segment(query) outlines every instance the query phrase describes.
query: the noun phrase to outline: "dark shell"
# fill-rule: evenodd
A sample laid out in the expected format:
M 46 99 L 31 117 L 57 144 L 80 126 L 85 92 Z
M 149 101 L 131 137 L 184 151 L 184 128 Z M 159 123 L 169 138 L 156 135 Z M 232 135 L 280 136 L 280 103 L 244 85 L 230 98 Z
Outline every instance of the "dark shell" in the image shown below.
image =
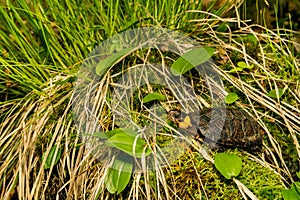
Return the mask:
M 224 150 L 228 148 L 238 148 L 255 150 L 259 150 L 262 145 L 262 131 L 258 123 L 249 115 L 244 111 L 236 109 L 228 108 L 215 108 L 211 109 L 207 109 L 202 111 L 197 115 L 196 113 L 180 114 L 180 111 L 170 111 L 169 114 L 171 120 L 178 124 L 182 123 L 187 115 L 191 118 L 192 127 L 185 130 L 196 137 L 196 139 L 206 144 L 210 147 L 214 149 L 219 149 Z

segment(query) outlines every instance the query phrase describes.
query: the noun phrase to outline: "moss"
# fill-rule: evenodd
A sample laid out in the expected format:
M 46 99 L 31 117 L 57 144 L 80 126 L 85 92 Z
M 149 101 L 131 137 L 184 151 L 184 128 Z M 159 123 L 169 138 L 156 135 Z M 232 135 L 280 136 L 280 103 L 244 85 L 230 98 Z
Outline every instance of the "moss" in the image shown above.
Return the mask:
M 212 163 L 203 159 L 201 155 L 197 152 L 192 152 L 194 153 L 184 155 L 181 159 L 172 165 L 171 169 L 173 173 L 173 177 L 166 177 L 167 181 L 170 185 L 174 184 L 176 189 L 176 195 L 183 199 L 200 199 L 200 197 L 206 199 L 242 199 L 242 196 L 234 182 L 230 180 L 226 180 L 214 167 Z M 249 159 L 249 156 L 240 152 L 230 150 L 235 154 L 241 156 L 243 161 L 243 168 L 240 174 L 237 178 L 247 187 L 260 199 L 282 199 L 281 190 L 285 188 L 279 176 L 271 170 Z M 173 198 L 175 198 L 174 194 Z

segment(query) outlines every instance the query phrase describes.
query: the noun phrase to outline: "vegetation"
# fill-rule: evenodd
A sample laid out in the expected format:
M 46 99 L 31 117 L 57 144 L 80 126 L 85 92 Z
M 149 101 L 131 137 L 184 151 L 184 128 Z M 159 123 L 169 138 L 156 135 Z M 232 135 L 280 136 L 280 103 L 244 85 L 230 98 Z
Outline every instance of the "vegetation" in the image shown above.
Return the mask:
M 245 196 L 262 199 L 267 198 L 280 199 L 297 194 L 299 184 L 300 134 L 300 81 L 298 32 L 294 29 L 295 22 L 289 20 L 289 29 L 282 28 L 270 29 L 261 25 L 250 24 L 242 19 L 233 8 L 232 2 L 223 3 L 221 7 L 207 1 L 165 1 L 135 0 L 131 2 L 106 0 L 93 2 L 84 0 L 48 1 L 7 0 L 0 3 L 0 160 L 0 199 L 67 199 L 198 199 L 202 197 L 206 199 L 239 199 Z M 162 149 L 174 140 L 175 147 L 182 148 L 176 140 L 181 134 L 175 125 L 158 114 L 179 106 L 180 102 L 175 96 L 190 96 L 189 90 L 176 89 L 176 85 L 166 88 L 159 84 L 151 84 L 151 78 L 137 75 L 129 76 L 131 82 L 142 81 L 146 84 L 136 89 L 128 98 L 128 112 L 118 117 L 129 117 L 130 120 L 120 121 L 116 124 L 117 115 L 113 106 L 125 85 L 120 78 L 131 72 L 137 72 L 148 63 L 159 63 L 169 66 L 183 77 L 195 92 L 196 103 L 185 102 L 183 109 L 190 112 L 194 107 L 201 108 L 210 107 L 214 102 L 210 95 L 211 89 L 202 74 L 194 68 L 211 57 L 216 65 L 215 69 L 225 86 L 220 95 L 229 106 L 245 110 L 256 119 L 265 133 L 263 152 L 248 152 L 240 150 L 230 150 L 226 152 L 239 156 L 242 160 L 242 169 L 227 181 L 219 172 L 220 168 L 213 165 L 216 152 L 207 151 L 191 138 L 181 138 L 186 144 L 180 157 L 152 171 L 142 167 L 136 173 L 131 173 L 132 166 L 116 159 L 111 166 L 116 167 L 107 168 L 103 159 L 98 158 L 107 154 L 87 148 L 84 136 L 91 134 L 90 129 L 82 126 L 87 120 L 85 107 L 77 110 L 76 103 L 81 103 L 74 92 L 81 75 L 91 75 L 80 73 L 91 53 L 97 46 L 117 33 L 141 27 L 161 27 L 177 31 L 206 48 L 210 56 L 193 64 L 195 56 L 191 50 L 190 55 L 176 52 L 162 51 L 163 47 L 144 49 L 128 49 L 124 51 L 106 50 L 103 55 L 98 56 L 101 60 L 93 72 L 97 78 L 88 101 L 96 114 L 97 134 L 92 136 L 120 154 L 134 159 L 136 154 L 141 154 L 138 158 L 143 164 L 143 154 Z M 146 127 L 144 131 L 153 134 L 153 138 L 139 137 L 141 127 Z M 243 10 L 243 0 L 236 5 L 238 11 Z M 165 152 L 166 157 L 177 152 Z M 123 168 L 128 169 L 126 173 L 121 174 Z M 122 138 L 127 138 L 126 142 L 121 144 Z M 153 70 L 161 68 L 154 66 Z M 181 68 L 182 64 L 188 68 Z

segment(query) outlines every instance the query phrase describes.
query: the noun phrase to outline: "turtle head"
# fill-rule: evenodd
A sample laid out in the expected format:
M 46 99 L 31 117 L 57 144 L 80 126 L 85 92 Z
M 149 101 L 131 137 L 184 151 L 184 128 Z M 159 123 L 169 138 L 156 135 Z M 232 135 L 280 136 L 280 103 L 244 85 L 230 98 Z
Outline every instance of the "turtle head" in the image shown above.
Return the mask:
M 177 124 L 182 121 L 182 118 L 181 111 L 177 110 L 170 110 L 168 113 L 168 118 L 173 122 Z
M 179 129 L 180 128 L 186 129 L 193 126 L 191 122 L 191 120 L 190 116 L 184 113 L 182 115 L 181 111 L 177 110 L 173 110 L 169 111 L 168 115 L 170 120 L 178 125 Z

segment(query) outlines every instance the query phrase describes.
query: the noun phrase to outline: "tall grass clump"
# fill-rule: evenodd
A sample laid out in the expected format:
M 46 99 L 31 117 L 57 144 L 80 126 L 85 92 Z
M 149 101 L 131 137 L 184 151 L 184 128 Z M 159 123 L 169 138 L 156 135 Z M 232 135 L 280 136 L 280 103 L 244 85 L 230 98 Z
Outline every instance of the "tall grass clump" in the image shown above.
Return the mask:
M 263 152 L 253 155 L 248 154 L 243 161 L 247 169 L 255 171 L 251 176 L 243 171 L 242 178 L 246 186 L 259 197 L 273 196 L 280 199 L 282 189 L 298 179 L 300 151 L 299 142 L 300 125 L 299 54 L 298 43 L 292 40 L 300 34 L 289 30 L 280 31 L 268 29 L 262 26 L 248 24 L 240 19 L 238 12 L 235 17 L 227 17 L 234 7 L 237 12 L 239 4 L 225 3 L 222 7 L 202 1 L 154 1 L 136 0 L 131 2 L 106 0 L 93 2 L 69 0 L 62 2 L 56 0 L 52 1 L 7 0 L 0 3 L 0 141 L 0 199 L 185 199 L 187 194 L 195 194 L 191 198 L 210 198 L 216 188 L 219 196 L 230 199 L 230 190 L 239 198 L 243 197 L 237 188 L 221 178 L 211 164 L 213 154 L 199 156 L 202 151 L 200 146 L 190 141 L 193 148 L 177 161 L 152 173 L 141 172 L 133 174 L 125 190 L 119 195 L 109 193 L 105 187 L 106 168 L 86 149 L 75 125 L 72 103 L 72 94 L 78 71 L 85 59 L 99 43 L 120 32 L 139 27 L 162 27 L 180 31 L 198 41 L 201 45 L 213 47 L 215 51 L 213 56 L 218 74 L 222 77 L 225 87 L 224 96 L 229 92 L 235 92 L 239 98 L 232 106 L 245 110 L 253 116 L 265 131 Z M 115 127 L 111 118 L 110 100 L 117 78 L 129 70 L 144 64 L 150 59 L 156 62 L 171 62 L 177 58 L 172 54 L 165 54 L 154 49 L 144 52 L 136 52 L 119 63 L 106 73 L 97 85 L 98 92 L 94 100 L 100 105 L 97 117 L 106 131 Z M 167 109 L 178 104 L 167 89 L 154 86 L 138 89 L 132 103 L 133 118 L 138 122 L 150 120 L 146 112 L 141 117 L 138 112 L 143 95 L 156 91 L 167 97 L 163 105 Z M 201 107 L 209 107 L 210 103 L 208 89 L 199 75 L 190 71 L 184 74 L 194 88 Z M 165 129 L 160 139 L 162 145 L 172 130 L 171 124 L 165 124 Z M 57 162 L 48 160 L 52 155 L 57 155 Z M 246 64 L 244 68 L 239 65 L 240 61 Z

